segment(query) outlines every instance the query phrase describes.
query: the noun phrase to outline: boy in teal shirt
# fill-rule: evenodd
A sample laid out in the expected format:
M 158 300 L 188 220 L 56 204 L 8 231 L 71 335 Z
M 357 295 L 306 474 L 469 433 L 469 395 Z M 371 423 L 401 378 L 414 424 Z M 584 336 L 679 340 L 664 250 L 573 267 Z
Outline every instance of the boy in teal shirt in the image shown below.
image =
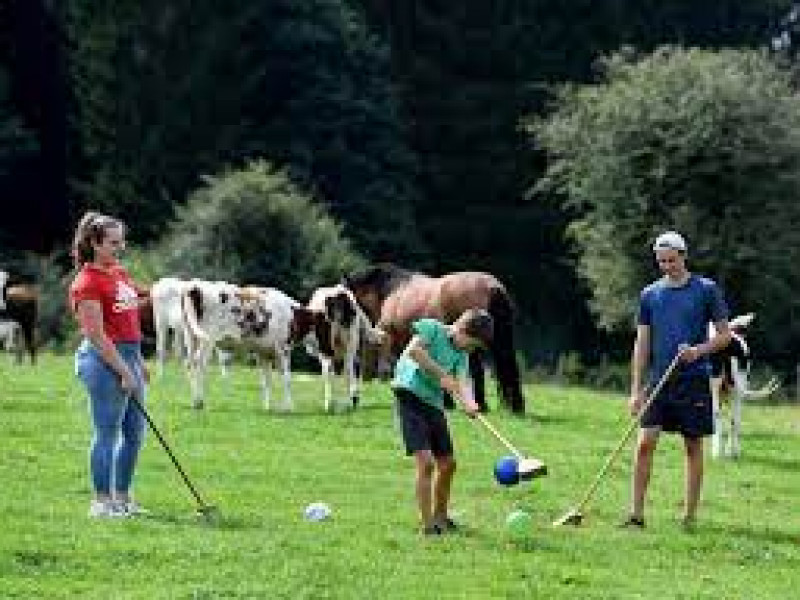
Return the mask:
M 450 490 L 456 466 L 453 454 L 453 446 L 444 411 L 444 392 L 461 401 L 468 415 L 473 416 L 480 410 L 474 399 L 472 385 L 468 373 L 468 354 L 477 348 L 489 346 L 493 333 L 493 319 L 486 310 L 468 309 L 450 326 L 433 319 L 423 318 L 412 323 L 413 336 L 396 364 L 392 387 L 396 396 L 398 413 L 407 454 L 415 456 L 416 470 L 416 482 L 415 493 L 424 534 L 437 535 L 457 527 L 448 514 Z

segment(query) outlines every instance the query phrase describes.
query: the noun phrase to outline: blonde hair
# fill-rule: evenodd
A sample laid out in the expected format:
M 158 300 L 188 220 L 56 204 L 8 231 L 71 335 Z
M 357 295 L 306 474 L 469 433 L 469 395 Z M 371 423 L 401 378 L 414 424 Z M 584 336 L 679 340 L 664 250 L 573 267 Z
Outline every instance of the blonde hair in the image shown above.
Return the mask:
M 71 255 L 75 266 L 79 267 L 95 258 L 93 244 L 98 244 L 103 242 L 109 229 L 120 228 L 124 234 L 125 228 L 123 223 L 117 219 L 90 210 L 81 218 L 76 227 L 71 249 Z

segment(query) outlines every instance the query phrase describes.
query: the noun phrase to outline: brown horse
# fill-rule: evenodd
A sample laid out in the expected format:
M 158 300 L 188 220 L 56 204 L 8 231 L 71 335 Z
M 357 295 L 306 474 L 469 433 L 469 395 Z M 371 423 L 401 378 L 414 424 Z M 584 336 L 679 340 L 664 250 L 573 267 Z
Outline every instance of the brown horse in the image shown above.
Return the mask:
M 352 291 L 372 322 L 389 334 L 392 358 L 397 358 L 411 337 L 410 326 L 414 320 L 424 317 L 435 318 L 450 324 L 468 308 L 485 308 L 493 317 L 495 325 L 493 341 L 489 349 L 495 364 L 499 395 L 506 406 L 516 413 L 523 414 L 525 407 L 513 342 L 513 306 L 504 285 L 491 274 L 479 272 L 458 272 L 436 277 L 406 270 L 391 264 L 380 264 L 349 274 L 342 283 Z M 476 399 L 482 410 L 486 410 L 483 367 L 480 355 L 476 353 L 470 356 L 470 372 L 475 385 Z

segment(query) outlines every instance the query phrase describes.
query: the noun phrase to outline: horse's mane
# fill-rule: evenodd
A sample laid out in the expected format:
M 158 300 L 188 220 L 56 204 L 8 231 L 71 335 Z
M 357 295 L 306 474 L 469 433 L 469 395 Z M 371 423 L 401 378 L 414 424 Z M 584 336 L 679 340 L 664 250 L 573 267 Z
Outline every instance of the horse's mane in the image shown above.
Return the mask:
M 403 268 L 391 263 L 378 263 L 355 271 L 344 277 L 344 285 L 349 288 L 369 287 L 375 289 L 381 297 L 384 297 L 399 286 L 403 284 L 416 274 L 416 272 Z

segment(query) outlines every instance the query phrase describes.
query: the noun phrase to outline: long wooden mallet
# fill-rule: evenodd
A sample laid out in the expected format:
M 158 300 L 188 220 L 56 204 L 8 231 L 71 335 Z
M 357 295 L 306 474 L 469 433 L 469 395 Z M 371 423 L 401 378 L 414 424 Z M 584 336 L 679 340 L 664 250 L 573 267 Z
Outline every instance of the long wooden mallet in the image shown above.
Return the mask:
M 547 467 L 542 461 L 535 458 L 527 458 L 513 445 L 481 414 L 476 414 L 474 418 L 478 421 L 517 458 L 517 471 L 520 480 L 528 480 L 547 474 Z
M 216 521 L 219 517 L 219 511 L 216 506 L 210 505 L 205 502 L 191 481 L 174 454 L 166 440 L 162 435 L 136 393 L 131 392 L 128 396 L 135 406 L 146 420 L 151 430 L 155 435 L 189 490 L 196 501 L 196 514 L 208 521 Z
M 598 474 L 577 505 L 562 516 L 553 522 L 553 526 L 561 526 L 567 524 L 579 526 L 583 519 L 583 511 L 595 493 L 611 465 L 627 443 L 632 434 L 638 427 L 642 416 L 653 402 L 680 362 L 680 355 L 676 354 L 669 366 L 650 393 L 642 407 L 632 419 L 630 424 L 619 443 L 608 457 Z

